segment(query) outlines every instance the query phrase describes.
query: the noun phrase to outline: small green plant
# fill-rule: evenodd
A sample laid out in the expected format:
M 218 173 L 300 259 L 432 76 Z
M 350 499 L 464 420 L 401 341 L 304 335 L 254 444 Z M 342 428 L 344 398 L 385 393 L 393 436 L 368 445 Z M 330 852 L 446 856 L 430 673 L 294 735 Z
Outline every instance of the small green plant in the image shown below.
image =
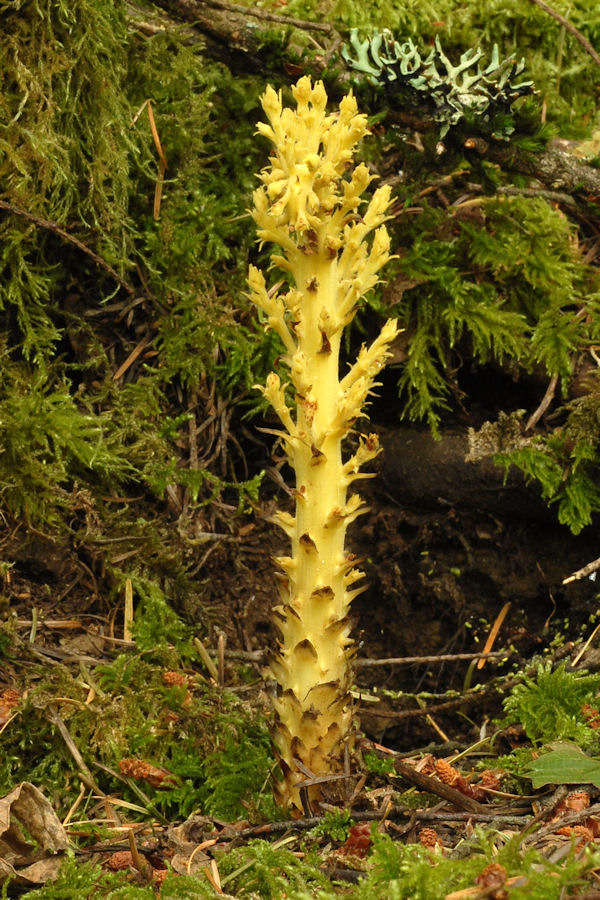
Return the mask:
M 248 818 L 256 822 L 276 815 L 269 783 L 274 762 L 270 748 L 270 737 L 266 722 L 228 691 L 215 692 L 203 681 L 184 674 L 187 664 L 175 648 L 157 647 L 150 651 L 121 653 L 110 665 L 103 665 L 74 677 L 66 667 L 56 666 L 49 674 L 42 672 L 19 705 L 15 719 L 3 734 L 0 761 L 0 797 L 21 781 L 30 780 L 56 799 L 63 814 L 75 800 L 80 786 L 75 762 L 55 724 L 54 715 L 58 714 L 97 782 L 105 792 L 118 791 L 136 805 L 137 815 L 188 816 L 199 810 L 228 820 Z M 157 786 L 130 780 L 125 784 L 108 773 L 106 768 L 118 773 L 120 760 L 133 758 L 164 769 L 174 777 Z M 96 693 L 92 702 L 84 703 L 91 683 Z M 164 677 L 175 672 L 182 676 L 174 682 Z M 142 801 L 136 788 L 143 790 Z
M 586 722 L 581 708 L 587 703 L 593 704 L 600 685 L 600 675 L 567 671 L 564 662 L 553 670 L 551 661 L 539 664 L 535 677 L 525 676 L 523 683 L 516 686 L 503 704 L 508 717 L 508 723 L 521 723 L 529 739 L 538 744 L 561 740 L 573 740 L 585 749 L 598 742 L 597 733 Z
M 390 774 L 394 772 L 394 763 L 392 757 L 381 757 L 371 751 L 367 751 L 363 756 L 366 769 L 373 773 L 382 775 L 385 774 Z
M 517 424 L 521 417 L 519 412 L 511 417 L 516 426 L 514 442 L 502 452 L 495 451 L 494 459 L 508 473 L 512 465 L 521 470 L 528 482 L 535 481 L 539 484 L 543 498 L 547 503 L 556 505 L 559 523 L 567 525 L 575 535 L 593 522 L 593 514 L 600 510 L 600 492 L 597 481 L 597 471 L 600 464 L 600 399 L 595 374 L 590 377 L 590 393 L 566 404 L 562 410 L 564 424 L 551 433 L 529 436 L 524 434 L 522 425 Z M 497 435 L 501 425 L 500 420 L 491 426 L 491 433 Z
M 30 900 L 82 900 L 132 900 L 151 900 L 155 896 L 150 888 L 141 888 L 128 884 L 128 873 L 108 873 L 99 866 L 77 859 L 74 852 L 69 849 L 55 881 L 37 889 L 30 890 L 23 896 Z
M 269 732 L 265 722 L 238 720 L 237 727 L 223 715 L 223 726 L 219 728 L 218 747 L 214 752 L 207 755 L 202 764 L 204 784 L 200 793 L 201 808 L 208 814 L 230 822 L 242 817 L 274 819 L 278 816 L 272 795 L 271 784 L 272 770 L 275 764 L 272 756 Z
M 515 879 L 510 888 L 510 900 L 559 900 L 582 886 L 586 876 L 598 862 L 598 853 L 580 855 L 573 846 L 567 858 L 558 863 L 551 863 L 534 849 L 523 850 L 520 837 L 505 841 L 497 832 L 478 829 L 470 845 L 471 854 L 467 857 L 453 858 L 436 853 L 420 845 L 407 845 L 392 841 L 388 835 L 372 832 L 373 850 L 365 877 L 353 888 L 343 893 L 343 897 L 355 900 L 431 900 L 443 900 L 452 892 L 465 892 L 465 897 L 474 896 L 478 878 L 490 863 L 495 863 L 505 871 L 506 877 Z M 287 894 L 289 900 L 333 900 L 341 895 L 334 888 L 316 894 L 305 891 Z
M 329 812 L 325 814 L 323 821 L 309 832 L 308 836 L 314 838 L 325 837 L 340 842 L 345 841 L 348 837 L 350 829 L 353 823 L 349 810 L 340 810 L 333 812 Z

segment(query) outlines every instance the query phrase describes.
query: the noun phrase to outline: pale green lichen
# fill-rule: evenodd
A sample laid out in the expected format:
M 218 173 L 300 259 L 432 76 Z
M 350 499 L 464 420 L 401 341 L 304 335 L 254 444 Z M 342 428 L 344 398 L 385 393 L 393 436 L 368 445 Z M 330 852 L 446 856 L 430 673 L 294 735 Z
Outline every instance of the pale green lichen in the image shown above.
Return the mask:
M 495 44 L 488 65 L 482 65 L 483 50 L 471 48 L 463 53 L 458 64 L 453 64 L 443 51 L 438 36 L 429 54 L 424 58 L 411 38 L 400 44 L 388 28 L 360 41 L 357 28 L 351 31 L 350 48 L 346 45 L 342 48 L 342 57 L 352 69 L 367 76 L 370 83 L 377 86 L 392 85 L 410 88 L 431 100 L 436 108 L 436 117 L 441 125 L 441 136 L 468 115 L 485 116 L 490 109 L 509 106 L 517 100 L 533 91 L 532 81 L 514 82 L 523 71 L 525 66 L 524 59 L 519 62 L 511 58 L 500 60 L 498 48 Z

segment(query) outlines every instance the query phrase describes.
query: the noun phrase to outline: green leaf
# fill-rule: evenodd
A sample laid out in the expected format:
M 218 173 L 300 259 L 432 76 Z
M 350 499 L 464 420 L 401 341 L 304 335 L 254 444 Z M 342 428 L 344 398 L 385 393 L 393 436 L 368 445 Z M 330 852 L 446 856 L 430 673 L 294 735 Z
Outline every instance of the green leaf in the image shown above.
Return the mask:
M 568 742 L 556 742 L 550 745 L 553 749 L 532 762 L 528 774 L 531 779 L 535 789 L 547 784 L 583 784 L 590 783 L 600 788 L 600 760 L 588 756 L 575 745 Z

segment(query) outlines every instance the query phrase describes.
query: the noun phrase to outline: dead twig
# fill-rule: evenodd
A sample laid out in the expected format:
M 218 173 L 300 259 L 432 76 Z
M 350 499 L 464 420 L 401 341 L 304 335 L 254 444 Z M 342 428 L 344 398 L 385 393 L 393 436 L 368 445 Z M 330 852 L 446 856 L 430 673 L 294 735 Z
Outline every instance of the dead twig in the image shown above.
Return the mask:
M 507 650 L 505 651 L 470 653 L 444 654 L 426 656 L 393 658 L 371 659 L 357 659 L 354 664 L 356 668 L 367 668 L 378 667 L 388 665 L 402 665 L 431 664 L 458 661 L 484 660 L 503 660 L 514 654 L 516 651 Z
M 140 341 L 113 375 L 113 380 L 117 381 L 122 377 L 135 361 L 149 345 L 153 337 L 147 336 Z
M 469 653 L 445 654 L 426 656 L 412 656 L 375 659 L 371 658 L 357 659 L 354 663 L 354 668 L 371 668 L 392 665 L 408 665 L 431 664 L 458 661 L 485 660 L 504 660 L 515 654 L 515 650 L 503 650 L 505 651 Z M 267 650 L 245 651 L 232 650 L 225 653 L 228 659 L 261 663 L 266 661 L 267 655 Z M 600 559 L 598 563 L 600 569 Z
M 44 219 L 5 201 L 0 200 L 0 209 L 4 210 L 45 230 L 52 232 L 74 246 L 90 258 L 97 266 L 105 271 L 129 294 L 134 294 L 134 288 L 124 280 L 114 268 L 96 253 L 54 221 Z
M 491 807 L 485 812 L 461 811 L 433 811 L 428 809 L 416 810 L 398 805 L 393 805 L 386 813 L 385 819 L 396 820 L 411 816 L 422 822 L 493 823 L 499 827 L 510 825 L 523 825 L 523 821 L 529 814 L 525 811 L 521 814 L 503 813 Z M 321 824 L 326 816 L 311 816 L 297 819 L 280 821 L 248 827 L 236 833 L 236 837 L 243 839 L 257 838 L 266 835 L 309 830 Z M 381 810 L 350 810 L 351 819 L 355 822 L 376 822 L 381 820 Z M 223 842 L 231 840 L 231 835 L 226 830 L 217 838 Z M 330 807 L 329 812 L 335 807 Z
M 600 569 L 600 558 L 597 558 L 572 574 L 564 579 L 561 584 L 565 585 L 589 576 Z
M 594 61 L 600 67 L 600 56 L 584 35 L 565 17 L 542 0 L 532 0 L 533 3 L 557 21 L 572 35 L 573 35 Z
M 455 697 L 445 702 L 418 709 L 411 709 L 395 711 L 360 706 L 360 717 L 368 716 L 398 720 L 425 716 L 453 710 L 462 706 L 482 701 L 488 698 L 489 694 L 510 689 L 521 681 L 520 677 L 510 679 L 502 679 L 484 686 L 480 689 Z
M 498 186 L 496 193 L 509 196 L 520 196 L 546 199 L 552 202 L 560 203 L 572 206 L 577 206 L 576 200 L 569 194 L 562 192 L 533 187 Z
M 67 727 L 62 719 L 54 708 L 51 705 L 48 710 L 48 717 L 51 723 L 55 725 L 61 735 L 79 770 L 79 776 L 83 782 L 89 786 L 99 797 L 106 797 L 105 793 L 98 786 L 89 768 L 82 757 L 69 732 Z
M 531 431 L 547 410 L 553 400 L 558 382 L 558 375 L 554 375 L 550 380 L 543 398 L 538 407 L 531 415 L 525 427 L 525 432 Z
M 596 803 L 582 810 L 577 811 L 561 816 L 559 820 L 550 823 L 529 834 L 525 837 L 523 843 L 526 845 L 533 843 L 539 839 L 551 835 L 560 828 L 571 825 L 576 824 L 582 820 L 600 814 L 600 803 Z

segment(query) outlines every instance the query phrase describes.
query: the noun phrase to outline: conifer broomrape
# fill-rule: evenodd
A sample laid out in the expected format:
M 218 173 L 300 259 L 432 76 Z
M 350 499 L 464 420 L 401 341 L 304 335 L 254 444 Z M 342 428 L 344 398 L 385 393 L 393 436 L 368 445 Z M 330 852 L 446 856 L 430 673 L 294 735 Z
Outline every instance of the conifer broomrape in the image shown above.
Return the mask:
M 370 346 L 362 346 L 356 361 L 342 379 L 339 374 L 339 352 L 343 329 L 354 317 L 360 298 L 378 282 L 378 273 L 390 257 L 389 238 L 384 223 L 391 198 L 388 186 L 376 189 L 365 211 L 360 213 L 361 195 L 373 179 L 364 163 L 351 169 L 356 143 L 367 133 L 367 117 L 359 113 L 352 93 L 342 99 L 337 113 L 327 114 L 324 84 L 302 77 L 292 89 L 297 109 L 282 108 L 281 94 L 268 87 L 261 101 L 270 124 L 259 123 L 257 130 L 274 144 L 269 164 L 259 175 L 262 184 L 254 193 L 253 215 L 261 242 L 271 242 L 281 249 L 271 256 L 273 267 L 283 271 L 284 280 L 269 290 L 262 272 L 251 265 L 248 277 L 251 301 L 265 314 L 267 328 L 275 330 L 286 348 L 281 360 L 289 369 L 291 389 L 273 372 L 261 389 L 280 419 L 284 429 L 275 433 L 281 438 L 295 475 L 295 515 L 280 511 L 273 518 L 291 540 L 291 555 L 279 557 L 280 604 L 273 610 L 282 638 L 269 666 L 276 681 L 274 747 L 284 778 L 276 787 L 276 800 L 298 816 L 304 811 L 299 787 L 309 773 L 319 778 L 342 771 L 344 748 L 353 733 L 353 715 L 350 696 L 352 645 L 348 612 L 352 598 L 363 589 L 354 586 L 363 576 L 345 549 L 346 528 L 365 510 L 358 494 L 347 495 L 350 484 L 361 476 L 360 467 L 378 454 L 377 435 L 361 436 L 357 450 L 344 462 L 341 443 L 351 430 L 389 354 L 388 349 L 397 332 L 396 320 L 388 320 Z M 320 784 L 311 784 L 305 796 L 316 805 L 322 796 Z

